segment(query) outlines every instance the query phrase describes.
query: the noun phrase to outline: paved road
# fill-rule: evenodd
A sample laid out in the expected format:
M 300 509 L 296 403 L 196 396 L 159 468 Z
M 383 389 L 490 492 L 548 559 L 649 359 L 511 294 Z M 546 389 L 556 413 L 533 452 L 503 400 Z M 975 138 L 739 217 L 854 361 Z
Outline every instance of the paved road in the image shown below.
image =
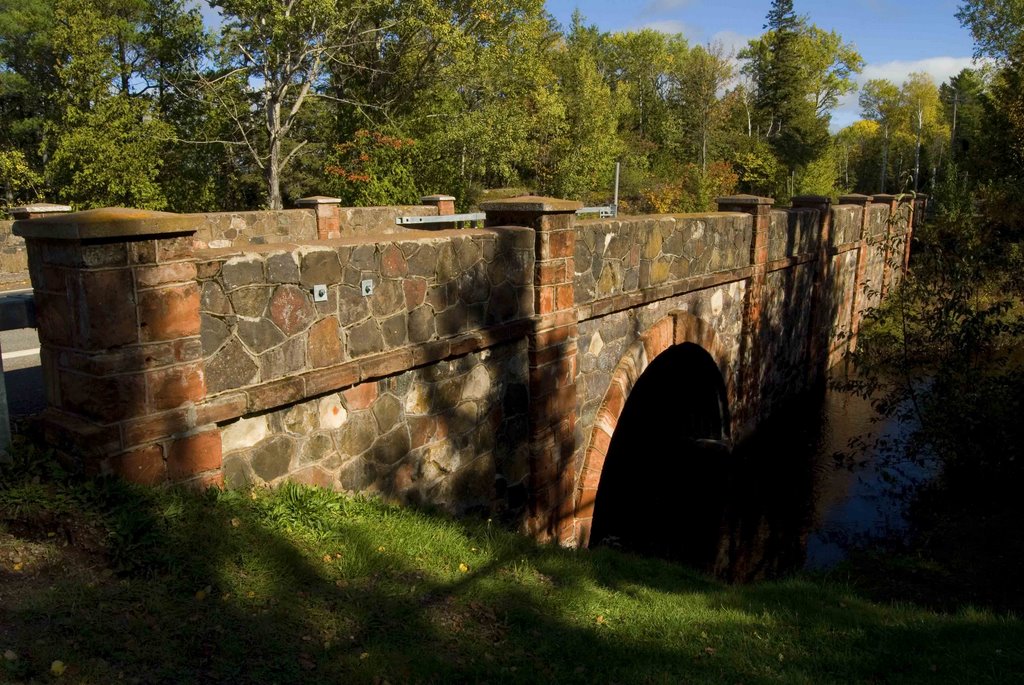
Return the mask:
M 8 331 L 0 331 L 0 352 L 10 412 L 12 416 L 20 416 L 37 412 L 45 408 L 45 400 L 38 348 L 39 344 L 36 329 L 20 329 Z M 1 298 L 19 291 L 0 292 Z

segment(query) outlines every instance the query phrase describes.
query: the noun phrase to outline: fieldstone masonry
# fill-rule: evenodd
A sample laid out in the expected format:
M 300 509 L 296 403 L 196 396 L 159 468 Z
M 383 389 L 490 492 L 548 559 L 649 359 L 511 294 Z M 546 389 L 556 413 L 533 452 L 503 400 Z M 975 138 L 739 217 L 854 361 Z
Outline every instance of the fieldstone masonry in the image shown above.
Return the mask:
M 908 259 L 913 206 L 896 197 L 795 198 L 792 210 L 773 210 L 770 198 L 723 197 L 719 213 L 575 221 L 578 203 L 529 196 L 484 204 L 487 229 L 351 231 L 351 217 L 376 211 L 341 208 L 333 198 L 311 198 L 291 214 L 214 217 L 107 209 L 17 222 L 13 232 L 26 240 L 38 316 L 49 407 L 41 418 L 47 439 L 87 473 L 114 473 L 138 482 L 241 486 L 289 480 L 385 496 L 398 501 L 503 516 L 538 538 L 585 546 L 608 444 L 633 385 L 653 359 L 675 344 L 696 343 L 714 358 L 727 393 L 728 438 L 741 441 L 774 408 L 811 382 L 855 343 L 862 313 L 897 283 Z M 425 197 L 423 211 L 451 213 L 451 197 Z M 212 240 L 211 225 L 239 232 Z M 380 217 L 404 208 L 380 208 Z

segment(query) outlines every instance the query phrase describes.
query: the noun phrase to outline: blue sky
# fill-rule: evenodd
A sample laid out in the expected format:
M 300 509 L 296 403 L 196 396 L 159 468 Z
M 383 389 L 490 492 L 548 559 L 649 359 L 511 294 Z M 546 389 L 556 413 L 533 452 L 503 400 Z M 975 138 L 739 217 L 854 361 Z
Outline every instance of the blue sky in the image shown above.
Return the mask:
M 853 42 L 867 63 L 859 81 L 884 77 L 899 83 L 912 71 L 925 71 L 939 83 L 971 64 L 972 44 L 969 32 L 960 26 L 954 15 L 959 4 L 954 0 L 794 0 L 795 10 L 822 28 L 839 32 L 846 41 Z M 566 27 L 575 8 L 579 8 L 590 22 L 607 31 L 651 28 L 672 33 L 681 33 L 694 42 L 720 41 L 729 49 L 737 49 L 761 32 L 771 0 L 547 0 L 548 11 Z M 833 128 L 840 128 L 859 118 L 855 94 L 845 99 L 833 116 Z

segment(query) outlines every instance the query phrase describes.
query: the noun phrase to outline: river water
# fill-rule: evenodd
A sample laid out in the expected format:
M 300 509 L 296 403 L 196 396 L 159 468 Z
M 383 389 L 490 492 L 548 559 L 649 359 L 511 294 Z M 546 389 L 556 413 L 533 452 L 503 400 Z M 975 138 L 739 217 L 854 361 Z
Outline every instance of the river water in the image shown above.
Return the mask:
M 772 420 L 734 452 L 727 469 L 727 495 L 708 505 L 720 514 L 717 538 L 704 560 L 691 560 L 729 581 L 744 582 L 779 576 L 801 569 L 827 569 L 842 561 L 853 547 L 870 545 L 872 540 L 902 536 L 908 527 L 904 512 L 913 489 L 933 475 L 929 466 L 909 465 L 894 459 L 895 451 L 874 445 L 897 445 L 911 435 L 914 421 L 896 417 L 880 418 L 869 400 L 849 391 L 836 389 L 831 382 L 825 388 L 806 397 Z M 838 367 L 830 372 L 830 382 L 844 378 L 845 369 Z
M 781 576 L 802 569 L 826 569 L 842 561 L 852 548 L 906 535 L 905 511 L 916 486 L 931 476 L 928 468 L 902 463 L 898 446 L 915 432 L 913 421 L 897 418 L 906 412 L 880 419 L 870 400 L 835 385 L 846 378 L 845 364 L 833 369 L 823 387 L 795 399 L 759 427 L 758 432 L 731 451 L 716 437 L 714 385 L 701 378 L 699 359 L 679 358 L 677 366 L 686 369 L 687 392 L 681 392 L 672 359 L 664 357 L 665 367 L 650 367 L 636 384 L 616 427 L 599 485 L 591 541 L 682 562 L 736 583 Z M 717 377 L 717 368 L 708 356 L 709 374 Z

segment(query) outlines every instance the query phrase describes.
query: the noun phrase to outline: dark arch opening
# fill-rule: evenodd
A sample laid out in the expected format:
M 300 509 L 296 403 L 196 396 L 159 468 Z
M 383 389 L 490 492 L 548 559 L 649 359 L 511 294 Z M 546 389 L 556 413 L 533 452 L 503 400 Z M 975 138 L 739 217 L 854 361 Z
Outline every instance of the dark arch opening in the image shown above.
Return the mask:
M 614 432 L 604 464 L 596 498 L 590 546 L 609 545 L 707 567 L 714 562 L 722 520 L 722 496 L 727 486 L 730 453 L 728 404 L 724 380 L 712 356 L 698 345 L 687 343 L 670 347 L 651 362 L 631 390 Z

